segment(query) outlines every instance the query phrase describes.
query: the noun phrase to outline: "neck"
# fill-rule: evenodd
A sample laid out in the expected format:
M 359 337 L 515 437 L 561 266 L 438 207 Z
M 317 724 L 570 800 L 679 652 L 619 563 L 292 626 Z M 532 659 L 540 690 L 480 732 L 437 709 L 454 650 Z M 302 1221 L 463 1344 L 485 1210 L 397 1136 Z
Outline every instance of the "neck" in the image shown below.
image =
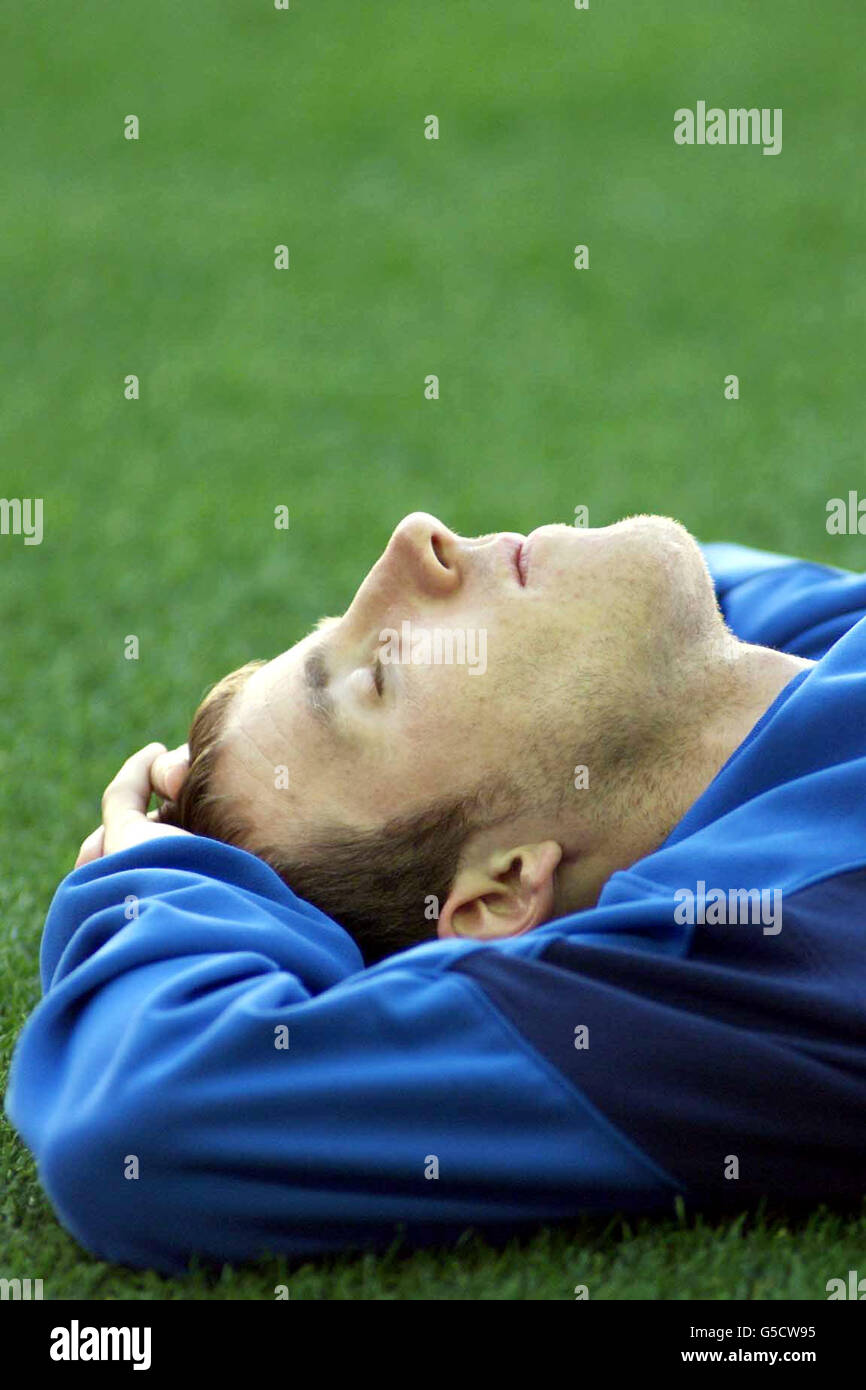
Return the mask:
M 605 883 L 615 871 L 628 867 L 658 848 L 712 781 L 784 688 L 799 672 L 812 668 L 814 662 L 766 648 L 741 643 L 728 634 L 719 644 L 715 659 L 703 662 L 698 683 L 684 682 L 682 700 L 664 738 L 633 767 L 616 793 L 611 794 L 605 813 L 597 816 L 591 826 L 579 825 L 565 839 L 563 858 L 557 881 L 555 916 L 594 906 Z

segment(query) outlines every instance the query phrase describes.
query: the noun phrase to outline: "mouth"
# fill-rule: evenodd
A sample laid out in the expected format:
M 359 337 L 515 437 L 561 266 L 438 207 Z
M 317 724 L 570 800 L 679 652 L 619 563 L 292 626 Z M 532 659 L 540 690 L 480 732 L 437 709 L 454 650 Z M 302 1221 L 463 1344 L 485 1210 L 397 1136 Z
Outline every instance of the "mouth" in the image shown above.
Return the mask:
M 529 568 L 529 558 L 530 554 L 532 537 L 530 536 L 523 540 L 518 548 L 516 559 L 516 565 L 519 581 L 522 587 L 526 586 Z
M 514 567 L 518 582 L 521 587 L 525 587 L 526 581 L 526 541 L 522 540 L 517 544 L 513 553 L 513 559 Z

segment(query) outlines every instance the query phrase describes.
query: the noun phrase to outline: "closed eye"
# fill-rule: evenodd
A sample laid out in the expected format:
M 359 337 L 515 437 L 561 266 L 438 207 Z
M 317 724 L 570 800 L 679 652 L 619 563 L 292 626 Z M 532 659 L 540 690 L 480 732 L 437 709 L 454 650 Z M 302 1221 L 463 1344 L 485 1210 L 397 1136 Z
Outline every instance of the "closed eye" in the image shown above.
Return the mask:
M 384 688 L 384 671 L 381 659 L 377 656 L 373 670 L 373 681 L 378 694 L 381 698 Z

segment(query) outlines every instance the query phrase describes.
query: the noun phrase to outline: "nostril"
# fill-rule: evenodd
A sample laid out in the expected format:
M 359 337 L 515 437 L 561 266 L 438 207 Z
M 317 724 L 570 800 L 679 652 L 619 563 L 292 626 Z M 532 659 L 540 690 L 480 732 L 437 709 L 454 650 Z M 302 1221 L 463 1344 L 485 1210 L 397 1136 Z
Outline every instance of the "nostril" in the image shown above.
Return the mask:
M 437 560 L 443 568 L 448 569 L 449 567 L 445 558 L 441 540 L 436 534 L 431 534 L 431 545 L 435 556 Z

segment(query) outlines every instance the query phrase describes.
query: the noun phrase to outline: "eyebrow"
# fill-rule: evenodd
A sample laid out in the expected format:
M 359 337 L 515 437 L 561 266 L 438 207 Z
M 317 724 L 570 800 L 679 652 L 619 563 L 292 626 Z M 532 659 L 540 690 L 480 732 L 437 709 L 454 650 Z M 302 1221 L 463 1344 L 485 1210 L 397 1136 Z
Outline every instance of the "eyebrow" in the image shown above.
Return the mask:
M 304 683 L 308 707 L 315 718 L 329 728 L 333 725 L 335 710 L 333 698 L 328 689 L 329 673 L 325 659 L 323 646 L 319 645 L 309 652 L 304 661 Z

